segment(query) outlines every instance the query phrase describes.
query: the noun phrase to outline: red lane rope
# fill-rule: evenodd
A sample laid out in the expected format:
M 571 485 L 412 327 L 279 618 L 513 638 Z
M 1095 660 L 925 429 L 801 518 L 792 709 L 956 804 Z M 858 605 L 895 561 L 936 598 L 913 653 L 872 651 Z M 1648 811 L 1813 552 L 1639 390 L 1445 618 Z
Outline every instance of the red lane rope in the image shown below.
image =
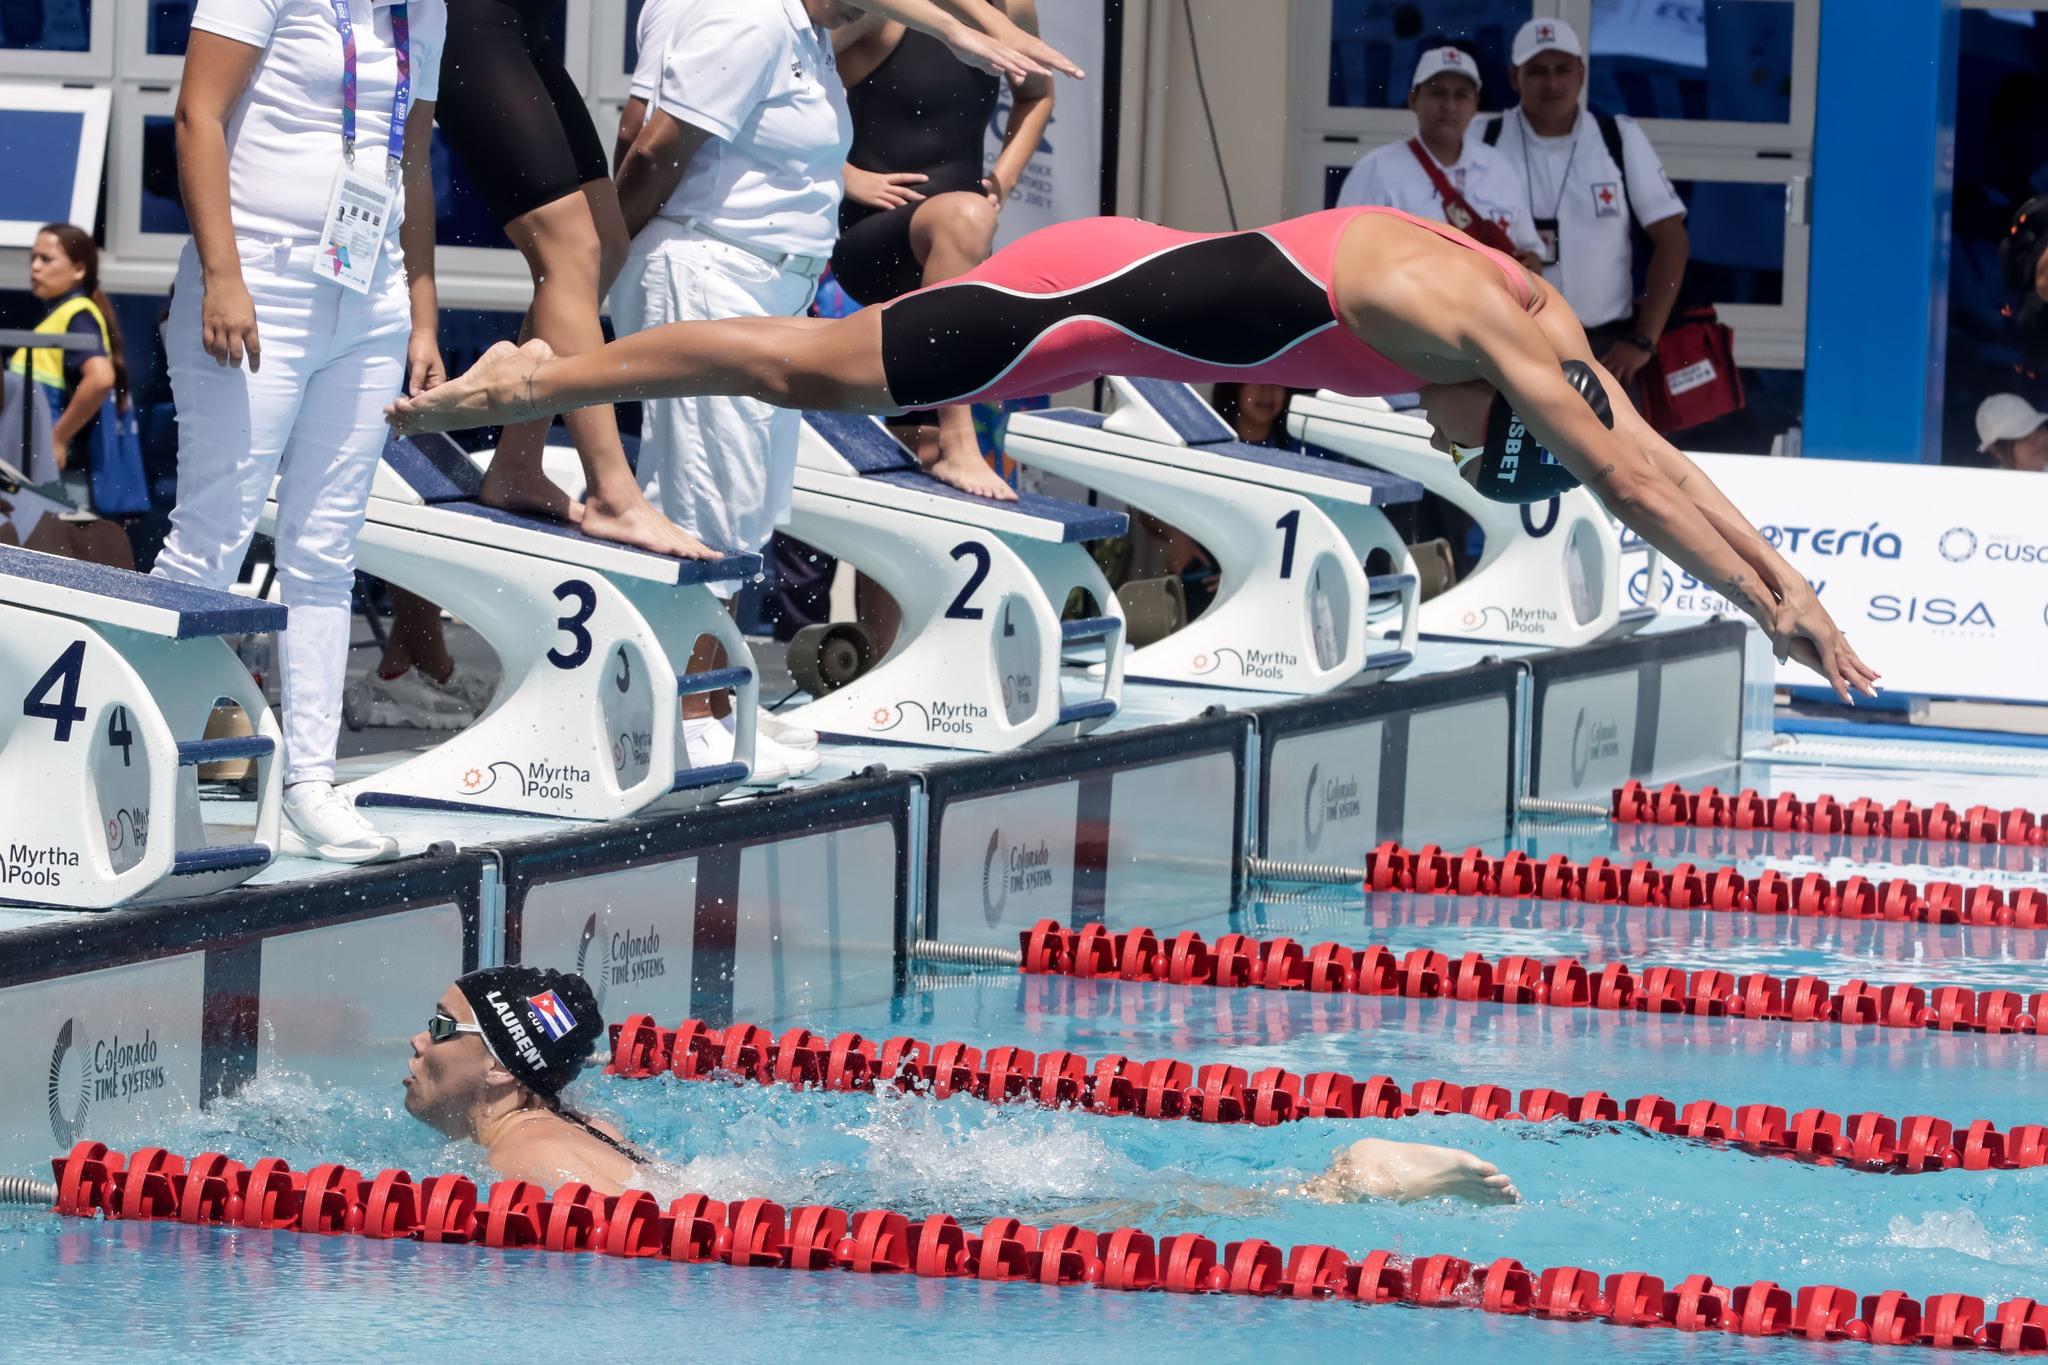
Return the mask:
M 1737 1147 L 1759 1155 L 1896 1173 L 2027 1168 L 2048 1164 L 2048 1125 L 2018 1125 L 2004 1132 L 1985 1120 L 1957 1123 L 1928 1116 L 1841 1115 L 1815 1108 L 1790 1115 L 1780 1106 L 1697 1100 L 1682 1106 L 1655 1093 L 1622 1100 L 1598 1090 L 1575 1096 L 1540 1086 L 1513 1092 L 1501 1085 L 1422 1080 L 1405 1090 L 1389 1077 L 1327 1072 L 1299 1075 L 1274 1067 L 1253 1073 L 1227 1064 L 1194 1065 L 1171 1057 L 1140 1061 L 1115 1053 L 1096 1060 L 1069 1051 L 1033 1052 L 1006 1045 L 983 1051 L 955 1040 L 933 1044 L 905 1036 L 875 1043 L 849 1031 L 829 1040 L 798 1026 L 777 1036 L 757 1025 L 738 1022 L 721 1031 L 693 1019 L 667 1030 L 642 1013 L 612 1026 L 612 1056 L 605 1073 L 625 1078 L 730 1079 L 836 1091 L 919 1090 L 941 1099 L 961 1093 L 994 1103 L 1027 1101 L 1108 1115 L 1266 1126 L 1309 1119 L 1393 1119 L 1435 1114 L 1462 1114 L 1488 1121 L 1628 1122 L 1654 1133 Z
M 1884 837 L 1852 838 L 1843 834 L 1778 832 L 1770 830 L 1621 823 L 1611 827 L 1620 855 L 1721 862 L 1753 860 L 1769 857 L 1892 864 L 2039 874 L 2048 860 L 2048 848 L 2032 845 L 1995 845 L 1898 839 Z
M 1522 955 L 1492 960 L 1474 951 L 1453 960 L 1434 948 L 1414 948 L 1399 958 L 1381 944 L 1355 950 L 1331 941 L 1304 948 L 1290 937 L 1263 941 L 1229 933 L 1210 945 L 1190 930 L 1163 941 L 1147 927 L 1114 934 L 1098 924 L 1070 932 L 1050 919 L 1021 934 L 1023 973 L 1208 986 L 1537 1005 L 1559 1008 L 1877 1026 L 1913 1030 L 2033 1034 L 2048 1005 L 2048 992 L 2030 994 L 1851 980 L 1838 988 L 1815 976 L 1786 977 L 1651 965 L 1636 970 L 1619 961 L 1587 966 L 1568 956 L 1546 961 Z M 1457 861 L 1480 856 L 1471 850 Z
M 1793 877 L 1771 869 L 1749 878 L 1730 866 L 1705 870 L 1688 862 L 1666 870 L 1643 858 L 1624 866 L 1599 855 L 1581 863 L 1558 853 L 1539 861 L 1517 849 L 1495 859 L 1472 847 L 1452 856 L 1433 843 L 1413 852 L 1389 840 L 1367 854 L 1363 891 L 1508 898 L 1785 916 L 2039 929 L 2048 927 L 2048 892 L 2038 887 L 2002 888 L 1934 880 L 1922 885 L 1901 877 L 1875 882 L 1858 874 L 1835 882 L 1816 871 Z
M 1983 1298 L 1949 1292 L 1918 1301 L 1897 1290 L 1861 1297 L 1841 1286 L 1722 1285 L 1696 1273 L 1674 1283 L 1637 1271 L 1601 1276 L 1575 1265 L 1533 1270 L 1506 1256 L 1482 1266 L 1449 1254 L 1406 1259 L 1382 1249 L 1353 1258 L 1329 1245 L 1297 1245 L 1286 1251 L 1258 1238 L 1223 1245 L 1193 1232 L 1159 1237 L 1129 1226 L 1101 1235 L 1068 1223 L 1040 1230 L 1011 1217 L 991 1220 L 975 1235 L 949 1214 L 916 1219 L 895 1211 L 783 1205 L 761 1197 L 727 1203 L 687 1194 L 663 1208 L 644 1190 L 605 1197 L 576 1182 L 552 1192 L 524 1181 L 497 1182 L 484 1193 L 465 1175 L 438 1175 L 416 1182 L 402 1169 L 369 1176 L 335 1163 L 300 1173 L 274 1157 L 246 1167 L 215 1152 L 187 1159 L 154 1147 L 125 1156 L 99 1143 L 83 1143 L 54 1161 L 59 1214 L 512 1248 L 701 1264 L 1040 1283 L 1049 1286 L 1390 1303 L 1692 1332 L 2036 1353 L 2048 1351 L 2048 1304 L 2017 1297 L 1988 1312 Z
M 1807 833 L 2039 847 L 2048 846 L 2048 816 L 2039 818 L 2024 808 L 1999 809 L 1977 804 L 1958 814 L 1946 802 L 1922 807 L 1902 800 L 1886 808 L 1866 797 L 1844 804 L 1826 793 L 1807 802 L 1787 792 L 1767 799 L 1751 788 L 1730 795 L 1710 786 L 1691 793 L 1672 783 L 1654 791 L 1633 780 L 1613 790 L 1610 816 L 1616 823 L 1768 830 L 1787 833 Z

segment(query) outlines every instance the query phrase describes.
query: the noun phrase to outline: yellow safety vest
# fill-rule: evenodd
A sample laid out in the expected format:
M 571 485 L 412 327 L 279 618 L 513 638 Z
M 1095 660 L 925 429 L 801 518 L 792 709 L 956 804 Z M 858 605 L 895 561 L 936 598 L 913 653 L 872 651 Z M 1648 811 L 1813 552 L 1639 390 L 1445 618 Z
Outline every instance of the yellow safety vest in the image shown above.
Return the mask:
M 63 370 L 65 351 L 58 348 L 21 348 L 16 351 L 8 367 L 13 374 L 22 374 L 26 370 L 25 355 L 32 353 L 35 381 L 60 392 L 66 383 Z M 67 332 L 72 319 L 81 311 L 89 312 L 98 326 L 104 352 L 111 355 L 111 345 L 105 319 L 89 296 L 80 295 L 57 306 L 34 330 L 39 333 L 61 334 Z

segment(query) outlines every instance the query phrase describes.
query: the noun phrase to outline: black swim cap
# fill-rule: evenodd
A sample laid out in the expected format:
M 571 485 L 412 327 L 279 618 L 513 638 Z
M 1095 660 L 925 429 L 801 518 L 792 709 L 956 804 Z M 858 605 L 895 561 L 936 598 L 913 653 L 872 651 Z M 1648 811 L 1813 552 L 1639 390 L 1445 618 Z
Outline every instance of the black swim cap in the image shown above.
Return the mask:
M 517 1080 L 544 1096 L 554 1096 L 574 1078 L 607 1031 L 591 986 L 580 975 L 524 966 L 500 966 L 472 972 L 454 983 L 474 1011 L 488 1050 Z
M 1580 481 L 1539 442 L 1511 408 L 1505 394 L 1496 394 L 1489 416 L 1486 440 L 1478 455 L 1461 463 L 1461 473 L 1485 498 L 1502 503 L 1532 503 L 1546 500 L 1580 485 Z M 1614 426 L 1613 412 L 1595 369 L 1580 360 L 1565 360 L 1561 366 L 1566 377 L 1608 429 Z

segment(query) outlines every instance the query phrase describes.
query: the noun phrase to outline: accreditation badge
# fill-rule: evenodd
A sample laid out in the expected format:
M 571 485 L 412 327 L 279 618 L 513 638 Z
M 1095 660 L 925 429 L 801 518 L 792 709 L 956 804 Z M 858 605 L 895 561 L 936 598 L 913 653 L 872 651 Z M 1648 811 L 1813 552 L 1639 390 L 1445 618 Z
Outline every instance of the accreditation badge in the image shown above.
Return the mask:
M 359 294 L 367 294 L 396 204 L 396 191 L 383 176 L 370 175 L 345 162 L 338 173 L 312 269 L 315 275 Z

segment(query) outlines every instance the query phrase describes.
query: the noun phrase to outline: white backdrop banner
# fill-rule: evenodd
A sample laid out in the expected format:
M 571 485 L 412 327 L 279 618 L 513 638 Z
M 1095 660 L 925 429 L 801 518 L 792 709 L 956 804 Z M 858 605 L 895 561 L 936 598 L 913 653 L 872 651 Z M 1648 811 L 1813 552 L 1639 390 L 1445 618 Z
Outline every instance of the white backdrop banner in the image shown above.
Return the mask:
M 1099 215 L 1101 202 L 1102 78 L 1104 63 L 1104 0 L 1047 0 L 1038 7 L 1042 37 L 1089 74 L 1085 81 L 1056 80 L 1054 111 L 1050 125 L 1003 210 L 995 243 L 999 248 L 1034 230 L 1062 221 Z M 993 166 L 1009 116 L 1010 96 L 1006 85 L 986 134 L 986 165 Z
M 1821 600 L 1889 690 L 1939 697 L 2048 703 L 2048 476 L 2004 471 L 1861 462 L 1694 455 L 1696 462 L 1815 588 Z M 1684 614 L 1741 614 L 1717 593 L 1668 563 L 1653 601 L 1663 610 Z M 1785 663 L 1778 670 L 1782 684 L 1816 685 L 1814 673 Z M 1632 599 L 1641 605 L 1649 594 L 1645 568 L 1630 583 Z

